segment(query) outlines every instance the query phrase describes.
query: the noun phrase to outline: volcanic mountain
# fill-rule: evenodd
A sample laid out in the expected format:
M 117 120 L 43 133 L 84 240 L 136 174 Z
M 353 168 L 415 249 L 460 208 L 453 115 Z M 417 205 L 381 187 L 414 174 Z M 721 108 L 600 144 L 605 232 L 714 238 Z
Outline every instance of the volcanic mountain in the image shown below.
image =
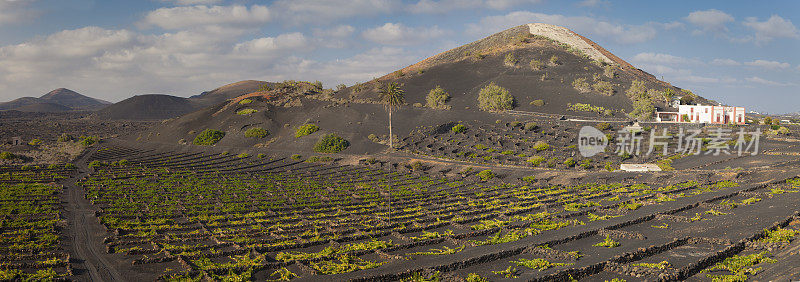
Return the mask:
M 487 122 L 503 119 L 524 119 L 520 114 L 540 114 L 590 119 L 632 119 L 629 115 L 634 109 L 634 100 L 643 101 L 658 108 L 666 108 L 668 99 L 659 93 L 672 92 L 679 96 L 692 96 L 695 103 L 709 103 L 705 99 L 664 82 L 626 62 L 590 40 L 563 27 L 534 23 L 511 28 L 477 41 L 455 48 L 368 82 L 358 84 L 336 91 L 306 82 L 286 81 L 199 111 L 174 119 L 154 129 L 153 142 L 190 142 L 204 129 L 215 129 L 227 132 L 218 145 L 235 147 L 266 146 L 287 150 L 310 149 L 316 140 L 312 138 L 294 138 L 294 130 L 304 123 L 316 123 L 320 128 L 320 134 L 335 133 L 352 142 L 348 153 L 371 153 L 384 148 L 371 141 L 376 136 L 386 135 L 387 115 L 379 100 L 378 89 L 390 83 L 398 83 L 405 92 L 406 104 L 394 114 L 394 130 L 401 137 L 413 130 L 471 119 Z M 514 97 L 513 111 L 484 111 L 479 108 L 478 93 L 491 83 L 504 88 Z M 426 97 L 437 85 L 450 94 L 443 108 L 434 108 L 426 106 Z M 271 134 L 265 140 L 245 137 L 243 132 L 254 127 L 266 128 Z M 628 91 L 634 87 L 640 91 Z
M 38 98 L 30 97 L 22 97 L 9 102 L 0 103 L 0 110 L 40 111 L 50 112 L 59 111 L 82 110 L 96 110 L 112 103 L 105 101 L 85 96 L 66 88 L 58 88 Z
M 126 99 L 97 112 L 97 116 L 104 119 L 129 120 L 153 120 L 173 118 L 200 109 L 217 104 L 230 99 L 250 93 L 255 92 L 263 86 L 275 85 L 268 82 L 252 80 L 247 80 L 225 85 L 215 89 L 187 98 L 180 97 L 162 94 L 153 94 L 139 95 Z

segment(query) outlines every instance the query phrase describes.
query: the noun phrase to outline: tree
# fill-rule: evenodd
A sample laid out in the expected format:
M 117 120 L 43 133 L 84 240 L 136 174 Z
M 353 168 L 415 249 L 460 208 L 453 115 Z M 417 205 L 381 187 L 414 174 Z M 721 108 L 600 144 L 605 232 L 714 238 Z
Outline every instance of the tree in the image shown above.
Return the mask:
M 393 111 L 397 109 L 405 102 L 404 91 L 397 82 L 392 82 L 386 85 L 385 85 L 379 89 L 379 94 L 382 101 L 385 107 L 388 112 L 389 120 L 389 146 L 393 151 L 394 147 L 393 145 L 392 122 L 392 115 Z
M 674 97 L 675 95 L 674 91 L 670 88 L 668 88 L 661 92 L 661 94 L 665 101 L 665 105 L 669 107 L 670 103 Z

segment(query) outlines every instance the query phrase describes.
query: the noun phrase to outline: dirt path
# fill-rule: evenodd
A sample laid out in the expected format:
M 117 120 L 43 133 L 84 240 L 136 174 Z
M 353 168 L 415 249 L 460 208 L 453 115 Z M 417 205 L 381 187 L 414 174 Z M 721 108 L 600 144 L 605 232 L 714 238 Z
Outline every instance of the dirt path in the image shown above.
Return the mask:
M 88 170 L 87 160 L 97 149 L 92 149 L 77 159 L 75 163 L 80 173 L 62 183 L 66 188 L 66 201 L 65 205 L 66 215 L 69 226 L 67 235 L 70 241 L 71 250 L 78 262 L 73 264 L 76 269 L 75 280 L 104 281 L 126 281 L 114 265 L 105 258 L 106 252 L 103 242 L 106 231 L 100 223 L 88 200 L 84 196 L 84 191 L 76 185 L 76 181 L 88 175 Z

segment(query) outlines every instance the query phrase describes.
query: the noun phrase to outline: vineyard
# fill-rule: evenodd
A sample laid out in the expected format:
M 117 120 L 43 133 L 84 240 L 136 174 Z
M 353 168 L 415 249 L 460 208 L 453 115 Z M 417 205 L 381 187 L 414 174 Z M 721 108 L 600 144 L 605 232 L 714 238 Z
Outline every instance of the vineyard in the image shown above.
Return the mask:
M 762 254 L 755 262 L 769 263 L 765 249 L 776 250 L 788 244 L 798 232 L 792 229 L 797 216 L 793 203 L 800 199 L 799 184 L 791 175 L 762 184 L 744 184 L 728 181 L 658 183 L 614 182 L 568 186 L 531 182 L 526 185 L 490 180 L 450 179 L 418 172 L 394 172 L 360 166 L 338 166 L 296 160 L 209 153 L 171 153 L 112 147 L 92 155 L 92 173 L 78 182 L 110 235 L 103 241 L 110 255 L 127 262 L 137 272 L 148 272 L 152 279 L 247 279 L 262 280 L 319 279 L 324 276 L 334 280 L 418 280 L 454 277 L 474 281 L 511 279 L 539 280 L 592 279 L 679 279 L 750 275 L 754 274 L 716 264 L 740 256 Z M 773 243 L 765 243 L 773 237 L 782 238 Z
M 63 248 L 63 232 L 66 227 L 66 223 L 61 213 L 60 196 L 63 190 L 62 186 L 53 184 L 53 182 L 65 179 L 75 172 L 74 166 L 50 166 L 49 168 L 29 167 L 0 167 L 0 200 L 3 204 L 0 208 L 0 264 L 0 280 L 50 280 L 63 279 L 72 275 L 69 252 Z

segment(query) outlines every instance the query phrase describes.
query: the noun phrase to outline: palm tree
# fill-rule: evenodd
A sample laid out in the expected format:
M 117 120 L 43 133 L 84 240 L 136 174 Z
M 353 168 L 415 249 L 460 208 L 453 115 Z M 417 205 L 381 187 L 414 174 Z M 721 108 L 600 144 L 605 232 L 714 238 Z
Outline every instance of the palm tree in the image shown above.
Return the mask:
M 400 88 L 399 84 L 395 82 L 392 82 L 382 87 L 380 87 L 378 93 L 389 115 L 389 143 L 390 151 L 394 149 L 393 143 L 392 122 L 392 115 L 393 111 L 399 108 L 405 101 L 404 94 L 404 90 Z M 392 184 L 391 179 L 391 173 L 387 179 L 388 189 L 386 192 L 388 199 L 388 206 L 387 221 L 391 227 L 391 188 Z M 389 168 L 391 171 L 391 166 Z
M 394 148 L 393 144 L 392 123 L 392 114 L 394 110 L 399 109 L 400 106 L 405 103 L 404 93 L 405 93 L 403 89 L 401 89 L 399 84 L 395 82 L 390 83 L 385 85 L 379 89 L 379 94 L 382 101 L 385 107 L 388 112 L 389 118 L 389 146 L 392 151 Z

